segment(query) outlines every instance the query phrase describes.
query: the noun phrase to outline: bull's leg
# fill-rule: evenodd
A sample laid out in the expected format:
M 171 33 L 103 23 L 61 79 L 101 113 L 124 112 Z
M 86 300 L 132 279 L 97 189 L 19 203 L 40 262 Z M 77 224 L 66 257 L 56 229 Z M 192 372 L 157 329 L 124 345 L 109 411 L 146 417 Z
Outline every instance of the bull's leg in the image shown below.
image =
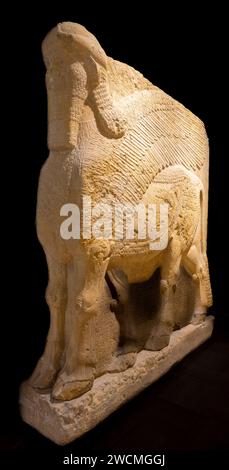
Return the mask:
M 157 323 L 152 332 L 145 345 L 145 349 L 152 350 L 159 350 L 165 347 L 169 344 L 170 336 L 173 330 L 174 323 L 173 312 L 173 302 L 174 294 L 176 290 L 176 286 L 180 271 L 181 255 L 181 247 L 179 239 L 174 237 L 169 243 L 168 247 L 164 256 L 161 268 L 161 279 L 160 283 L 161 297 L 161 306 Z
M 131 312 L 129 311 L 131 300 L 131 287 L 128 283 L 127 277 L 121 272 L 120 273 L 117 269 L 112 271 L 108 272 L 109 279 L 116 291 L 116 298 L 117 296 L 116 304 L 114 304 L 114 310 L 120 324 L 120 332 L 122 345 L 119 346 L 118 355 L 124 354 L 137 351 L 137 334 L 136 327 L 131 316 Z
M 68 304 L 66 312 L 65 333 L 65 361 L 64 366 L 58 377 L 52 392 L 54 398 L 60 400 L 70 400 L 84 393 L 91 388 L 93 384 L 96 361 L 95 334 L 95 320 L 96 314 L 101 307 L 103 301 L 102 294 L 105 280 L 105 276 L 109 260 L 110 249 L 109 242 L 101 240 L 96 240 L 90 246 L 82 255 L 79 260 L 75 259 L 69 269 L 68 292 Z
M 55 379 L 56 375 L 60 368 L 60 364 L 64 345 L 64 318 L 66 306 L 67 293 L 66 276 L 66 265 L 62 264 L 49 255 L 46 255 L 48 264 L 49 278 L 48 286 L 46 290 L 46 300 L 48 304 L 50 312 L 50 326 L 43 355 L 41 356 L 33 373 L 29 380 L 30 384 L 34 387 L 44 389 L 50 387 Z
M 192 278 L 195 284 L 195 302 L 193 314 L 191 322 L 195 324 L 201 323 L 205 319 L 207 307 L 211 305 L 211 290 L 207 258 L 208 257 L 201 252 L 200 242 L 199 244 L 193 244 L 188 253 L 184 258 L 182 262 L 185 268 L 188 273 Z

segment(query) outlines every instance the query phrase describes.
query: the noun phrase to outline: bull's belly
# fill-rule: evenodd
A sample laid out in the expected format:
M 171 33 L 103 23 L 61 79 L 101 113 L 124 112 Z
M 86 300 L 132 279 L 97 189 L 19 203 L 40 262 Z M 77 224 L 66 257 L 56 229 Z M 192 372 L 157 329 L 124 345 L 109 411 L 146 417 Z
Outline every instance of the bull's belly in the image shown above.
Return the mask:
M 160 265 L 162 260 L 163 255 L 163 251 L 151 250 L 148 242 L 138 242 L 133 243 L 123 242 L 121 243 L 116 243 L 112 250 L 112 251 L 108 267 L 108 270 L 114 270 L 118 269 L 122 271 L 125 275 L 129 283 L 138 283 L 147 281 L 151 277 L 155 271 Z

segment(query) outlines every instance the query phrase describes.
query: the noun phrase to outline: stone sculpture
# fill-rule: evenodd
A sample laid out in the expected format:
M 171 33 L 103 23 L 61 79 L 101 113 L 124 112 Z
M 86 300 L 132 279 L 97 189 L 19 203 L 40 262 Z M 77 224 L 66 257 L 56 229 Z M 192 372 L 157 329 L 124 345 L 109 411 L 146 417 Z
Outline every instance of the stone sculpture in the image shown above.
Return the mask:
M 104 392 L 104 376 L 110 384 L 136 371 L 142 357 L 148 358 L 144 367 L 152 372 L 155 359 L 171 353 L 171 358 L 162 373 L 173 363 L 207 338 L 212 332 L 212 320 L 205 320 L 206 312 L 212 301 L 206 249 L 208 192 L 208 169 L 209 157 L 208 140 L 203 123 L 182 105 L 152 84 L 134 69 L 107 56 L 95 37 L 79 24 L 65 22 L 57 25 L 46 37 L 42 46 L 43 56 L 47 70 L 46 79 L 48 98 L 48 143 L 50 154 L 41 171 L 38 194 L 37 213 L 37 233 L 46 255 L 49 273 L 49 280 L 46 297 L 50 312 L 50 327 L 44 352 L 28 382 L 21 387 L 22 414 L 25 419 L 57 442 L 67 442 L 91 427 L 127 399 L 149 383 L 140 376 L 135 376 L 136 387 L 132 391 L 130 380 L 128 393 L 113 408 L 106 402 L 104 413 L 98 412 L 93 422 L 76 430 L 77 424 L 73 418 L 68 431 L 61 429 L 62 437 L 57 437 L 57 428 L 48 431 L 37 417 L 31 417 L 31 401 L 48 400 L 53 413 L 63 417 L 67 408 L 61 408 L 63 402 L 71 400 L 68 406 L 77 408 L 77 403 L 96 392 L 96 381 Z M 137 228 L 133 240 L 101 237 L 93 237 L 66 240 L 59 235 L 63 217 L 60 209 L 66 204 L 76 204 L 82 212 L 84 197 L 90 197 L 94 204 L 102 201 L 112 208 L 117 204 L 168 204 L 168 241 L 165 248 L 153 250 L 149 245 L 149 237 L 139 240 Z M 179 329 L 192 340 L 186 338 L 188 346 L 179 357 L 168 348 L 181 337 L 172 332 Z

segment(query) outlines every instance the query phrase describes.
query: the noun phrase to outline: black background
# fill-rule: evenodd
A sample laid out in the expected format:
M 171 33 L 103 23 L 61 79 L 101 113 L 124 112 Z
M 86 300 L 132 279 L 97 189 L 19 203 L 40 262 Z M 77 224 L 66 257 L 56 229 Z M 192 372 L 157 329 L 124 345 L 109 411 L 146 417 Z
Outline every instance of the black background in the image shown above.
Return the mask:
M 6 210 L 6 218 L 2 217 L 6 239 L 1 251 L 7 260 L 2 295 L 2 319 L 7 321 L 1 331 L 2 357 L 1 390 L 3 394 L 2 409 L 2 448 L 10 450 L 10 455 L 20 455 L 23 459 L 30 454 L 37 455 L 44 451 L 49 452 L 54 463 L 59 451 L 57 447 L 22 423 L 18 411 L 18 386 L 32 371 L 42 351 L 49 323 L 48 310 L 44 300 L 44 293 L 47 282 L 47 272 L 45 258 L 36 237 L 35 222 L 36 196 L 39 171 L 48 154 L 46 143 L 46 93 L 44 79 L 45 71 L 41 54 L 41 42 L 48 31 L 60 21 L 80 22 L 97 37 L 107 54 L 140 70 L 149 80 L 182 103 L 204 121 L 210 141 L 210 177 L 208 253 L 214 298 L 213 312 L 222 331 L 217 338 L 225 338 L 224 333 L 228 327 L 226 303 L 226 256 L 227 226 L 226 173 L 228 124 L 224 114 L 228 86 L 226 82 L 226 15 L 220 5 L 200 11 L 200 6 L 192 3 L 181 6 L 175 10 L 174 4 L 170 6 L 144 2 L 134 4 L 103 2 L 93 6 L 88 2 L 64 2 L 60 4 L 35 3 L 31 5 L 17 7 L 9 4 L 6 12 L 2 12 L 1 48 L 2 54 L 2 76 L 5 80 L 1 100 L 7 99 L 7 109 L 4 115 L 5 128 L 2 138 L 4 146 L 2 170 L 3 203 L 1 208 Z M 109 450 L 117 440 L 117 433 L 122 436 L 122 420 L 128 423 L 123 445 L 117 444 L 122 451 L 132 448 L 135 452 L 154 448 L 154 441 L 160 450 L 226 450 L 226 426 L 222 431 L 222 439 L 214 448 L 215 435 L 211 436 L 211 428 L 203 444 L 193 436 L 197 435 L 196 422 L 177 409 L 169 415 L 169 423 L 164 419 L 158 430 L 165 437 L 160 440 L 156 439 L 157 431 L 151 424 L 155 414 L 149 411 L 150 404 L 160 390 L 160 383 L 166 388 L 167 376 L 150 388 L 115 414 L 106 422 L 70 449 L 77 454 L 84 449 L 84 455 Z M 212 367 L 204 348 L 203 371 Z M 216 376 L 214 394 L 215 404 L 221 400 Z M 190 437 L 186 443 L 181 438 L 186 432 Z M 190 385 L 185 382 L 178 393 Z M 199 360 L 194 352 L 191 361 Z M 176 427 L 177 422 L 181 422 L 181 427 Z M 165 409 L 161 414 L 166 417 Z

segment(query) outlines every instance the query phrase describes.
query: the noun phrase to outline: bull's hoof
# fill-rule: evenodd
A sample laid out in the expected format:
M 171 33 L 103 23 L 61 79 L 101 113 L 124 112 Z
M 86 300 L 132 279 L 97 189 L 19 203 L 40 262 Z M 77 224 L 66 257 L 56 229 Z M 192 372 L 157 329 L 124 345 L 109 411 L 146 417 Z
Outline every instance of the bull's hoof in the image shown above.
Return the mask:
M 83 380 L 78 380 L 72 376 L 68 376 L 64 374 L 58 378 L 53 388 L 52 393 L 52 398 L 59 401 L 68 401 L 78 397 L 85 393 L 91 389 L 93 384 L 93 379 Z
M 121 346 L 119 346 L 117 354 L 118 356 L 125 355 L 128 353 L 133 353 L 138 352 L 142 349 L 141 344 L 136 341 L 138 340 L 133 340 L 129 339 L 124 341 L 126 342 Z
M 122 372 L 131 367 L 135 364 L 137 356 L 137 352 L 133 352 L 131 353 L 120 355 L 115 358 L 107 369 L 107 372 L 113 373 L 118 372 Z
M 34 371 L 31 376 L 28 380 L 28 384 L 34 388 L 41 390 L 48 390 L 52 386 L 55 381 L 55 380 L 58 370 L 51 365 L 44 361 L 43 357 L 41 357 Z
M 157 335 L 149 337 L 145 344 L 144 349 L 152 351 L 158 351 L 164 348 L 169 345 L 170 337 L 170 335 Z
M 191 324 L 196 325 L 201 324 L 204 320 L 205 322 L 206 314 L 207 313 L 202 313 L 202 312 L 200 313 L 196 312 L 198 313 L 194 313 L 192 317 Z

